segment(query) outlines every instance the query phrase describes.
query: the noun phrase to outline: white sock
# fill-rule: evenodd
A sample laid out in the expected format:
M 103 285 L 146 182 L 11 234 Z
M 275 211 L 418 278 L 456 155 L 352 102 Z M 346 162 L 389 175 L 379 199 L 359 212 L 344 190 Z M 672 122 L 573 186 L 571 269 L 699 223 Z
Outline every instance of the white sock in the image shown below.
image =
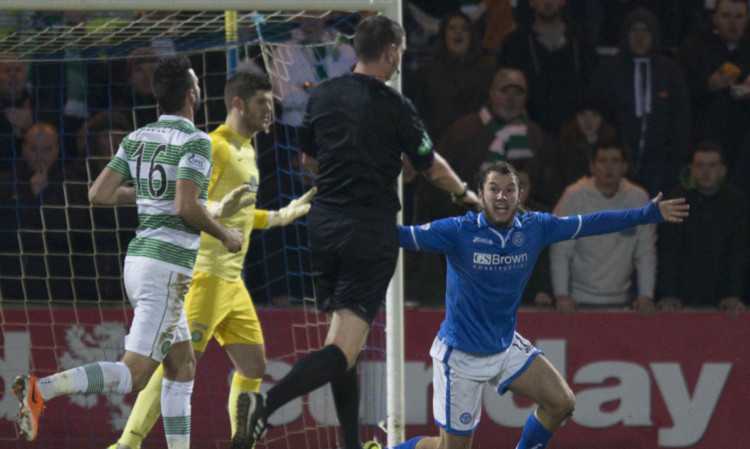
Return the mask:
M 161 402 L 161 408 L 167 444 L 169 449 L 188 449 L 190 441 L 190 433 L 191 405 L 190 401 L 193 388 L 193 381 L 185 382 L 180 382 L 169 380 L 165 378 L 162 383 Z
M 48 400 L 58 396 L 82 393 L 98 394 L 103 393 L 130 393 L 132 389 L 132 380 L 129 368 L 123 362 L 96 362 L 55 374 L 38 380 L 37 387 L 44 400 Z

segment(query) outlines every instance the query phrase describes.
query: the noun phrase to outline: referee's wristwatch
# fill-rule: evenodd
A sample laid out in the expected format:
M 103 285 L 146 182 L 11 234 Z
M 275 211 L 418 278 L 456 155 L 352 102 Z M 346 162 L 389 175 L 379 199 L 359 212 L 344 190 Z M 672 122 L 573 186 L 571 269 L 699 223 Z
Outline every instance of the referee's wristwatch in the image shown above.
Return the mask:
M 457 193 L 452 193 L 450 194 L 451 200 L 454 204 L 460 204 L 462 199 L 467 195 L 468 191 L 468 185 L 465 181 L 460 184 L 463 186 L 463 190 L 461 193 L 455 194 Z

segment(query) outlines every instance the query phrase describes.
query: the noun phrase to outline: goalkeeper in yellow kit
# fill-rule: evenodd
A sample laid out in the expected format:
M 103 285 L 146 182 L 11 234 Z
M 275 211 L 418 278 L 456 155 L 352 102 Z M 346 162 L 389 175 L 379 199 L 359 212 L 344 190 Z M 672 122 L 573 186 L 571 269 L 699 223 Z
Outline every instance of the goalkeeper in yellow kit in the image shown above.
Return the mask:
M 314 188 L 279 211 L 258 210 L 254 207 L 260 178 L 255 160 L 256 155 L 250 139 L 269 125 L 270 113 L 273 106 L 272 87 L 266 75 L 242 70 L 227 80 L 224 97 L 227 113 L 226 122 L 210 134 L 213 154 L 213 169 L 208 190 L 208 212 L 226 227 L 240 228 L 246 237 L 241 252 L 231 254 L 217 239 L 205 233 L 201 234 L 200 246 L 194 268 L 194 276 L 185 300 L 185 308 L 196 359 L 200 359 L 213 335 L 227 352 L 236 370 L 231 383 L 228 406 L 233 436 L 236 429 L 236 405 L 239 394 L 245 392 L 258 392 L 266 366 L 264 343 L 260 324 L 248 291 L 240 275 L 250 240 L 249 235 L 252 229 L 265 229 L 273 226 L 286 225 L 309 211 L 311 197 L 316 193 Z M 111 448 L 124 449 L 137 449 L 160 415 L 160 392 L 163 374 L 160 366 L 146 388 L 140 393 L 121 437 Z

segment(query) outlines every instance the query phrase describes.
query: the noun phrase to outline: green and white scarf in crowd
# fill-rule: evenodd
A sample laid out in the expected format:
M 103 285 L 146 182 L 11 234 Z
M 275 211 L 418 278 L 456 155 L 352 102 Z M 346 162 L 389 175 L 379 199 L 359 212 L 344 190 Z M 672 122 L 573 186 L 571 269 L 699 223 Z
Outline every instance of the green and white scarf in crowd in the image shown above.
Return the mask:
M 510 122 L 504 122 L 494 117 L 490 112 L 487 106 L 479 110 L 479 115 L 481 122 L 496 136 L 491 143 L 484 164 L 486 166 L 498 161 L 511 161 L 531 158 L 533 154 L 528 144 L 527 131 L 527 120 L 525 116 L 522 116 L 517 119 Z

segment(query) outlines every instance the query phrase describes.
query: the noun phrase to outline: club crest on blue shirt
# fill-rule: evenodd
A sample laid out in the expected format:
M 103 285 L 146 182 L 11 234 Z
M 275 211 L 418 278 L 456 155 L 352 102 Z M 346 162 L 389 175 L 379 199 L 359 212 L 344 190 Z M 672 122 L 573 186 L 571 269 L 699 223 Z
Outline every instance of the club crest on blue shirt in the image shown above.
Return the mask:
M 524 244 L 526 239 L 523 233 L 519 232 L 515 232 L 512 238 L 512 241 L 515 246 L 520 247 Z
M 426 231 L 430 229 L 430 223 L 425 223 L 427 224 L 419 225 L 420 229 Z

